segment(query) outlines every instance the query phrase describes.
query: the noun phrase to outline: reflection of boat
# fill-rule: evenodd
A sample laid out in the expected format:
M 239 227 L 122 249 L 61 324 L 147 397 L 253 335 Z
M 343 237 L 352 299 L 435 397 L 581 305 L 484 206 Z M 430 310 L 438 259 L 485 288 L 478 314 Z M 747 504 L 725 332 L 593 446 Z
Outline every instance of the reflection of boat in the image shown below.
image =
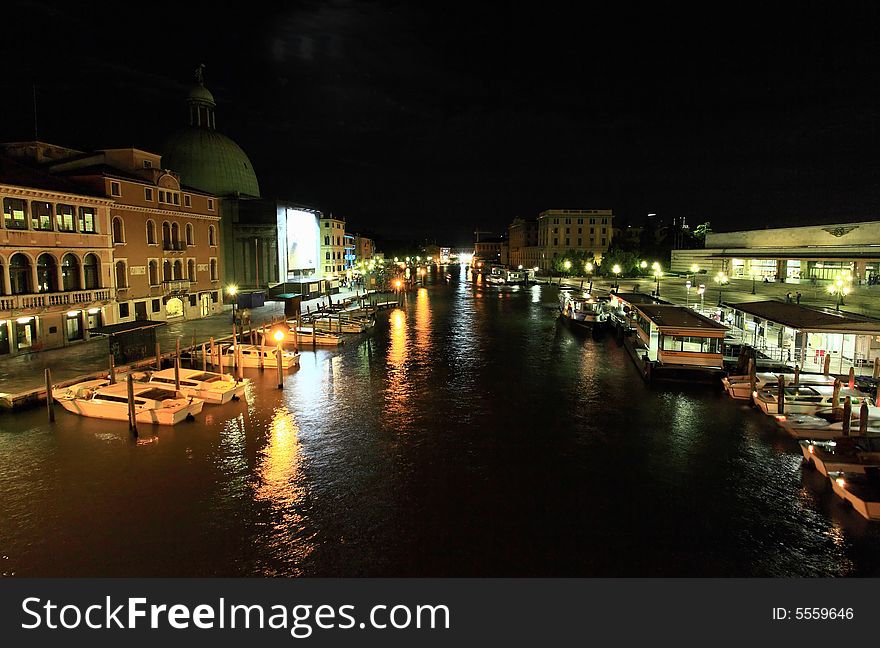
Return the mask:
M 833 386 L 816 385 L 812 386 L 799 384 L 784 387 L 784 414 L 811 414 L 823 409 L 830 409 L 833 405 Z M 759 391 L 754 399 L 755 404 L 766 414 L 775 416 L 777 412 L 777 388 L 768 385 L 764 390 Z M 854 409 L 857 409 L 867 397 L 860 392 L 841 387 L 838 399 L 841 409 L 845 398 L 850 398 Z
M 53 390 L 53 397 L 67 410 L 78 415 L 102 419 L 128 421 L 129 414 L 128 383 L 111 384 L 107 379 L 96 379 Z M 148 383 L 133 383 L 136 422 L 173 425 L 201 412 L 205 401 L 192 397 L 185 397 L 179 392 L 170 391 Z
M 843 412 L 842 408 L 835 411 L 830 408 L 819 410 L 811 414 L 801 413 L 786 414 L 777 417 L 780 426 L 792 436 L 799 439 L 822 439 L 827 440 L 843 434 Z M 877 430 L 880 434 L 880 408 L 869 406 L 867 422 L 869 434 Z M 860 407 L 853 409 L 849 427 L 853 432 L 859 429 L 860 419 Z
M 752 397 L 749 374 L 727 376 L 722 379 L 725 389 L 732 398 L 742 400 L 751 400 Z M 819 374 L 808 374 L 800 373 L 799 378 L 799 384 L 808 385 L 833 385 L 836 377 Z M 756 392 L 765 389 L 771 389 L 778 381 L 778 374 L 767 372 L 757 372 L 756 377 Z M 795 374 L 783 373 L 782 375 L 788 384 L 793 383 Z
M 829 472 L 828 476 L 830 479 L 833 491 L 840 497 L 852 505 L 853 509 L 865 518 L 871 520 L 880 520 L 880 469 L 873 467 L 867 467 L 863 473 L 849 472 Z
M 822 474 L 827 476 L 829 472 L 843 471 L 850 472 L 864 472 L 866 467 L 880 466 L 880 434 L 868 436 L 839 436 L 827 441 L 819 440 L 799 440 L 805 463 L 813 465 Z
M 262 366 L 268 368 L 277 368 L 276 346 L 274 344 L 263 347 L 249 344 L 239 344 L 243 367 L 256 368 L 261 367 L 261 355 L 262 357 Z M 231 343 L 220 344 L 221 364 L 226 367 L 235 367 L 234 355 L 235 351 Z M 286 369 L 299 365 L 299 354 L 293 351 L 282 351 L 282 367 Z
M 603 323 L 607 321 L 609 316 L 605 307 L 605 302 L 596 298 L 589 294 L 579 293 L 569 290 L 560 290 L 559 296 L 560 304 L 560 316 L 572 326 L 577 329 L 591 330 L 595 333 Z
M 209 403 L 223 404 L 235 398 L 239 398 L 245 392 L 247 380 L 239 382 L 231 375 L 216 372 L 179 368 L 180 392 L 187 396 L 193 396 Z M 172 368 L 159 371 L 146 372 L 142 375 L 146 382 L 165 389 L 174 389 L 175 383 L 175 370 Z

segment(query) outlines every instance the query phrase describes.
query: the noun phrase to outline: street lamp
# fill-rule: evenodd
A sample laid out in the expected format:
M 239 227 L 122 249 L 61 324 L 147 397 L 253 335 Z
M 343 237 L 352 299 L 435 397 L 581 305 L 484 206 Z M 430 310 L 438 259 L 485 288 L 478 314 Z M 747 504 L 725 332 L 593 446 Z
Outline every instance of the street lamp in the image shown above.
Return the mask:
M 655 262 L 652 264 L 653 274 L 656 279 L 656 283 L 655 296 L 659 296 L 660 279 L 663 275 L 663 272 L 659 262 Z
M 563 266 L 566 272 L 570 271 L 572 264 L 570 260 L 566 259 L 563 264 Z
M 847 272 L 843 274 L 838 274 L 833 283 L 829 285 L 827 290 L 831 294 L 836 296 L 836 310 L 839 310 L 841 304 L 843 304 L 843 298 L 850 293 L 852 277 L 851 273 Z
M 720 271 L 716 275 L 714 279 L 718 285 L 719 289 L 718 306 L 722 306 L 722 286 L 727 283 L 728 283 L 729 279 L 725 273 Z
M 621 273 L 621 268 L 619 264 L 614 264 L 612 267 L 612 272 L 615 276 L 615 286 L 616 290 L 619 290 L 619 280 L 618 282 L 620 271 Z
M 704 310 L 704 304 L 705 284 L 700 284 L 697 291 L 700 296 L 701 307 L 701 311 Z
M 232 322 L 235 323 L 236 296 L 238 289 L 237 285 L 231 285 L 227 287 L 227 293 L 232 300 Z
M 686 280 L 686 307 L 689 307 L 689 292 L 691 288 L 692 284 L 690 280 Z

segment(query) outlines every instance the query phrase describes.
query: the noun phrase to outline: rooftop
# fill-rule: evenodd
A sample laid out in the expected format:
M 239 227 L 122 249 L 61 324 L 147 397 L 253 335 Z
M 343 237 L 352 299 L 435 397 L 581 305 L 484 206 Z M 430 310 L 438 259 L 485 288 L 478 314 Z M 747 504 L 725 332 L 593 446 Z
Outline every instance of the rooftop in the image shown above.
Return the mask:
M 667 304 L 651 304 L 649 305 L 639 305 L 638 309 L 646 316 L 659 328 L 666 328 L 701 329 L 716 333 L 726 331 L 727 327 L 692 310 L 682 306 Z
M 632 305 L 649 304 L 667 304 L 671 303 L 657 297 L 656 297 L 642 293 L 634 293 L 619 292 L 611 294 L 619 299 Z
M 870 333 L 880 333 L 880 320 L 849 312 L 830 309 L 813 307 L 773 300 L 736 303 L 724 303 L 727 307 L 736 309 L 754 316 L 799 330 Z

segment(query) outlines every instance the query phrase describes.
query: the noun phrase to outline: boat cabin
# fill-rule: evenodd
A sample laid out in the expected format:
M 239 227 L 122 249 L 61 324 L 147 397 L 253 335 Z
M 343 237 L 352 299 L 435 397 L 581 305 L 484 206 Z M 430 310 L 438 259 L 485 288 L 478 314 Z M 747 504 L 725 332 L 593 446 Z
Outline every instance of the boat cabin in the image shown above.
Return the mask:
M 632 306 L 632 317 L 637 335 L 649 359 L 662 365 L 682 365 L 712 368 L 723 368 L 722 345 L 727 327 L 692 310 L 681 306 L 666 304 L 639 304 Z

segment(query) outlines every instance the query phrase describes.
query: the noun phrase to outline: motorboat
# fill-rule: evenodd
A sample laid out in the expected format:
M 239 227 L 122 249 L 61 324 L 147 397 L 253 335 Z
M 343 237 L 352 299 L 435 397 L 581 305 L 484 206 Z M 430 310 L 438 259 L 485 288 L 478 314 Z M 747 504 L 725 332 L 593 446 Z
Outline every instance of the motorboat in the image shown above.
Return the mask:
M 344 341 L 341 335 L 322 330 L 318 327 L 305 325 L 297 327 L 295 326 L 290 327 L 285 333 L 285 337 L 282 341 L 282 345 L 291 345 L 297 343 L 301 345 L 337 346 L 343 344 Z
M 606 307 L 606 302 L 595 297 L 588 293 L 577 292 L 570 290 L 560 290 L 559 294 L 560 306 L 560 317 L 575 328 L 590 330 L 607 321 L 609 317 Z
M 808 385 L 799 384 L 784 386 L 784 414 L 812 414 L 821 409 L 831 408 L 833 404 L 833 397 L 834 387 L 825 385 Z M 768 387 L 758 392 L 754 399 L 755 404 L 766 414 L 775 416 L 778 412 L 777 399 L 778 388 L 772 388 Z M 862 402 L 866 400 L 870 403 L 870 397 L 859 391 L 842 387 L 838 396 L 839 404 L 841 408 L 845 398 L 850 398 L 854 410 L 859 408 Z
M 842 471 L 832 471 L 828 473 L 834 493 L 850 504 L 855 511 L 868 520 L 880 520 L 880 468 L 872 467 L 866 467 L 863 473 Z
M 129 420 L 128 384 L 124 382 L 112 384 L 106 379 L 93 379 L 54 389 L 53 396 L 67 411 L 83 416 L 102 419 L 125 421 Z M 136 422 L 169 425 L 173 425 L 193 417 L 201 412 L 204 404 L 203 400 L 148 383 L 133 382 L 134 403 Z
M 248 380 L 238 381 L 231 375 L 217 372 L 179 368 L 179 391 L 187 396 L 192 396 L 214 404 L 223 404 L 241 397 L 244 393 Z M 138 372 L 135 378 L 166 389 L 175 389 L 175 368 L 170 368 L 158 371 Z
M 238 344 L 241 358 L 242 366 L 248 368 L 277 368 L 276 344 L 263 346 L 258 345 L 246 344 Z M 235 346 L 231 343 L 222 343 L 220 349 L 221 365 L 225 367 L 235 367 Z M 282 350 L 282 368 L 287 369 L 299 366 L 300 357 L 296 351 Z
M 507 282 L 505 278 L 500 275 L 496 274 L 490 274 L 485 277 L 485 283 L 493 285 L 505 285 Z
M 726 376 L 722 380 L 725 389 L 732 398 L 739 400 L 751 400 L 753 396 L 751 388 L 750 375 L 740 375 Z M 782 375 L 787 384 L 794 383 L 795 377 L 793 373 L 776 374 L 769 372 L 756 372 L 756 392 L 765 389 L 771 389 L 778 381 L 778 376 Z M 833 385 L 835 377 L 822 374 L 811 374 L 801 373 L 798 377 L 798 384 L 809 385 Z
M 866 467 L 880 466 L 880 431 L 877 435 L 857 436 L 841 436 L 828 440 L 803 440 L 799 441 L 805 464 L 813 466 L 822 474 L 827 476 L 829 472 L 856 472 L 863 473 Z
M 827 440 L 843 435 L 843 412 L 842 408 L 835 410 L 831 408 L 819 410 L 811 414 L 803 413 L 795 413 L 776 415 L 777 421 L 782 428 L 796 439 Z M 867 422 L 868 432 L 872 434 L 876 431 L 880 434 L 880 407 L 869 406 Z M 860 408 L 853 408 L 850 423 L 850 431 L 854 434 L 859 430 L 860 422 Z

